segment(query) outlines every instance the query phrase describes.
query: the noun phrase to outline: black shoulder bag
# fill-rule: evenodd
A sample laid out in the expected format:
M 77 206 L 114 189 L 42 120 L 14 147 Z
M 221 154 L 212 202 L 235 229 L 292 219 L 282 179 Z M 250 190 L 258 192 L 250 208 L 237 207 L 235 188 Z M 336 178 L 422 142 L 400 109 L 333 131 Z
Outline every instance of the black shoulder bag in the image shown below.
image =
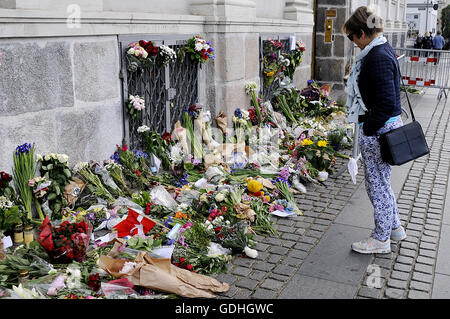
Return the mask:
M 384 161 L 391 165 L 400 165 L 416 159 L 429 153 L 430 152 L 420 123 L 416 121 L 409 99 L 407 91 L 405 86 L 403 86 L 405 91 L 406 96 L 412 118 L 412 122 L 382 134 L 379 137 L 379 141 L 381 149 L 381 154 L 383 161 Z M 399 71 L 401 82 L 403 82 L 399 67 Z

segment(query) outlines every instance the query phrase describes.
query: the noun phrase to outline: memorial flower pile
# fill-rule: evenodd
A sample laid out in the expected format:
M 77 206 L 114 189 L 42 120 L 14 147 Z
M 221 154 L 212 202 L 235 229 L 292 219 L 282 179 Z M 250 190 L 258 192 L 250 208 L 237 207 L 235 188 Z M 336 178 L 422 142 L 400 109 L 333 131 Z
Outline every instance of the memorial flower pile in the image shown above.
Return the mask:
M 16 149 L 14 176 L 0 172 L 0 230 L 11 233 L 14 225 L 24 222 L 33 208 L 42 213 L 36 238 L 29 246 L 18 249 L 7 248 L 7 261 L 0 260 L 0 288 L 12 296 L 18 291 L 23 295 L 42 298 L 166 298 L 171 294 L 187 297 L 214 297 L 213 292 L 225 292 L 228 285 L 209 278 L 211 285 L 200 290 L 197 280 L 202 276 L 224 272 L 234 256 L 257 258 L 255 235 L 276 235 L 273 218 L 292 218 L 303 213 L 293 195 L 306 192 L 308 182 L 326 186 L 326 174 L 331 174 L 337 157 L 342 155 L 333 148 L 337 132 L 341 142 L 347 137 L 345 127 L 339 123 L 341 107 L 330 99 L 329 88 L 310 81 L 306 88 L 299 90 L 290 84 L 280 87 L 271 101 L 264 101 L 256 82 L 247 82 L 244 88 L 250 99 L 250 105 L 237 107 L 231 115 L 232 130 L 228 128 L 227 114 L 221 113 L 216 118 L 218 130 L 211 130 L 211 115 L 205 105 L 196 104 L 186 105 L 181 117 L 170 132 L 156 132 L 138 113 L 145 109 L 145 101 L 137 95 L 130 95 L 126 108 L 134 110 L 132 118 L 139 139 L 128 145 L 116 145 L 110 157 L 100 161 L 85 160 L 69 167 L 68 155 L 50 153 L 34 159 L 34 145 L 26 143 Z M 214 58 L 214 50 L 209 42 L 198 36 L 189 39 L 187 49 L 175 52 L 166 46 L 144 41 L 130 44 L 126 54 L 130 56 L 129 64 L 146 59 L 152 63 L 159 60 L 163 64 L 171 63 L 183 53 L 202 63 Z M 289 77 L 306 49 L 299 40 L 292 55 L 281 55 L 282 42 L 270 40 L 266 58 L 276 64 L 273 75 Z M 17 273 L 20 268 L 30 270 L 31 279 L 17 290 Z M 19 196 L 10 185 L 13 180 Z

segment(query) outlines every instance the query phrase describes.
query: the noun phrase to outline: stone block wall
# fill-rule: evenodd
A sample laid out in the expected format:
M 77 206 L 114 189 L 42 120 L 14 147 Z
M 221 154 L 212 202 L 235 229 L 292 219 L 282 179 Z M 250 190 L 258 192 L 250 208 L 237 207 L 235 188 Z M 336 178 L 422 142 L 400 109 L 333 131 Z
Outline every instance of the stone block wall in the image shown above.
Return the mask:
M 115 145 L 122 142 L 122 109 L 119 76 L 119 59 L 116 38 L 111 36 L 95 36 L 93 37 L 0 39 L 0 51 L 3 56 L 0 67 L 0 134 L 0 148 L 5 151 L 0 153 L 1 168 L 10 171 L 13 161 L 13 152 L 16 146 L 28 142 L 36 142 L 36 152 L 43 154 L 50 152 L 65 153 L 69 156 L 70 165 L 74 165 L 79 161 L 107 159 L 115 150 Z

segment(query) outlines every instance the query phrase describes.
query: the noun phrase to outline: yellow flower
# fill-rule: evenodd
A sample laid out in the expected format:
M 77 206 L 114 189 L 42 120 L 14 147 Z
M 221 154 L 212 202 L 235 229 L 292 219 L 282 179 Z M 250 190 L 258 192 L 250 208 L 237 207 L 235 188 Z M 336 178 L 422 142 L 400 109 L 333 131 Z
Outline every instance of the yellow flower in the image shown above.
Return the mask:
M 260 191 L 263 187 L 263 185 L 259 182 L 256 180 L 250 180 L 249 182 L 248 180 L 247 189 L 252 193 L 256 193 Z
M 313 142 L 309 139 L 306 138 L 301 141 L 302 145 L 303 146 L 307 146 L 313 144 Z
M 327 145 L 327 141 L 323 140 L 319 140 L 321 141 L 318 141 L 317 145 L 320 147 L 326 147 Z
M 267 77 L 269 77 L 273 76 L 275 71 L 268 72 L 264 71 L 264 73 L 265 73 Z

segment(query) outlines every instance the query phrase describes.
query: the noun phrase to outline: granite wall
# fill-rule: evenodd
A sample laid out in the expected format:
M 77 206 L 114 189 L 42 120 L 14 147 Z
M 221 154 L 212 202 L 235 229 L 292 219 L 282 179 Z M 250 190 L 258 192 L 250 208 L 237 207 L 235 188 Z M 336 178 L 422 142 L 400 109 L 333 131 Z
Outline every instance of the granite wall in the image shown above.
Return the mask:
M 70 164 L 74 165 L 79 161 L 107 159 L 114 151 L 116 144 L 120 144 L 122 139 L 122 109 L 119 76 L 119 57 L 116 37 L 108 36 L 95 36 L 93 37 L 0 39 L 0 50 L 2 57 L 0 68 L 0 150 L 1 170 L 10 171 L 13 161 L 13 152 L 16 146 L 28 142 L 36 142 L 36 152 L 43 154 L 51 152 L 68 154 Z

